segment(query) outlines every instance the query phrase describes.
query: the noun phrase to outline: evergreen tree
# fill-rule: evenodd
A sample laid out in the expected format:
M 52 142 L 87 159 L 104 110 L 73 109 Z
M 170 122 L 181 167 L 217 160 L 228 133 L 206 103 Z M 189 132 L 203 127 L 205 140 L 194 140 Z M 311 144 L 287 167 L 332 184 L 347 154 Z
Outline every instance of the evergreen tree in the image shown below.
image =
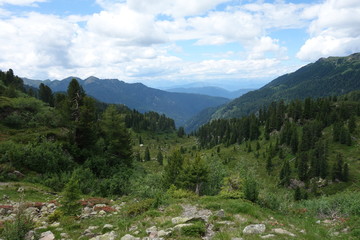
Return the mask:
M 184 159 L 181 153 L 180 154 L 180 150 L 176 150 L 169 156 L 167 160 L 167 164 L 165 167 L 164 178 L 164 182 L 167 187 L 168 187 L 173 184 L 177 185 L 177 179 L 183 168 L 183 165 Z
M 306 181 L 308 178 L 308 154 L 307 152 L 303 152 L 299 154 L 298 169 L 298 176 L 301 181 Z
M 124 122 L 122 117 L 119 113 L 115 105 L 109 105 L 103 113 L 100 126 L 104 136 L 106 147 L 105 151 L 109 162 L 109 167 L 121 165 L 128 167 L 132 167 L 132 155 L 131 138 L 129 133 L 125 127 Z
M 80 85 L 76 79 L 72 79 L 68 87 L 67 92 L 69 107 L 71 121 L 72 120 L 76 122 L 78 121 L 80 114 L 80 106 L 82 106 L 83 102 L 83 98 L 85 97 L 85 93 L 83 89 Z
M 341 181 L 343 178 L 343 158 L 341 154 L 337 154 L 336 159 L 336 161 L 334 163 L 332 173 L 332 179 L 335 180 L 337 180 L 336 179 Z
M 200 195 L 200 193 L 202 185 L 208 181 L 209 172 L 209 168 L 204 159 L 202 159 L 198 156 L 192 160 L 188 160 L 184 165 L 179 177 L 179 184 L 193 191 L 198 195 Z
M 348 182 L 349 180 L 349 170 L 348 165 L 346 162 L 343 167 L 343 177 L 342 175 L 343 179 L 341 179 L 345 182 Z
M 348 123 L 348 128 L 350 133 L 354 133 L 354 132 L 356 128 L 356 119 L 354 115 L 352 115 L 349 120 Z
M 151 160 L 149 148 L 147 147 L 146 147 L 144 155 L 144 161 L 150 161 Z
M 284 186 L 288 186 L 290 184 L 290 180 L 291 170 L 289 162 L 286 159 L 283 164 L 282 169 L 281 168 L 279 179 L 280 177 L 280 184 Z
M 266 164 L 266 169 L 268 174 L 271 174 L 273 167 L 272 158 L 269 156 L 268 156 Z
M 253 178 L 249 177 L 248 176 L 245 180 L 244 185 L 244 195 L 245 199 L 249 200 L 250 201 L 255 202 L 258 200 L 259 190 L 258 192 L 258 187 L 256 182 Z
M 185 135 L 185 132 L 184 127 L 179 127 L 178 131 L 177 132 L 177 136 L 181 138 Z
M 52 91 L 48 86 L 42 83 L 39 86 L 39 99 L 43 101 L 44 102 L 48 103 L 50 106 L 54 106 L 54 101 Z
M 163 156 L 161 150 L 159 149 L 157 156 L 157 160 L 159 164 L 159 165 L 163 165 Z
M 297 186 L 295 189 L 294 194 L 294 200 L 297 201 L 301 200 L 302 198 L 301 190 L 300 187 Z
M 74 176 L 72 176 L 68 183 L 65 186 L 62 194 L 63 198 L 61 201 L 62 204 L 61 209 L 64 214 L 70 216 L 75 216 L 81 213 L 81 206 L 79 201 L 81 192 L 80 193 L 79 183 L 75 180 Z

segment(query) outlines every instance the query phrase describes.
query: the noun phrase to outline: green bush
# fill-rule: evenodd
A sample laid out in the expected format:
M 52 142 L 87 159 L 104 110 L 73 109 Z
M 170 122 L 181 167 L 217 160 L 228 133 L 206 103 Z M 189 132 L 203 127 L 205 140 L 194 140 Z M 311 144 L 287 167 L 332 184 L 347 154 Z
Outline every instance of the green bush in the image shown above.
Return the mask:
M 5 240 L 21 240 L 25 239 L 25 234 L 33 228 L 33 222 L 30 216 L 25 213 L 25 209 L 26 209 L 24 205 L 20 205 L 20 206 L 17 212 L 16 211 L 15 220 L 13 221 L 9 221 L 5 222 L 3 231 L 1 235 L 1 238 Z
M 181 228 L 181 234 L 188 237 L 201 237 L 205 235 L 206 231 L 205 224 L 202 222 L 197 222 L 192 225 Z
M 176 186 L 172 185 L 171 185 L 167 192 L 167 195 L 172 198 L 176 199 L 189 198 L 196 198 L 197 196 L 194 192 L 187 190 L 181 189 L 177 189 Z
M 132 217 L 134 217 L 142 214 L 149 210 L 149 209 L 153 207 L 154 201 L 153 199 L 148 199 L 144 200 L 132 203 L 127 205 L 126 211 L 126 215 Z

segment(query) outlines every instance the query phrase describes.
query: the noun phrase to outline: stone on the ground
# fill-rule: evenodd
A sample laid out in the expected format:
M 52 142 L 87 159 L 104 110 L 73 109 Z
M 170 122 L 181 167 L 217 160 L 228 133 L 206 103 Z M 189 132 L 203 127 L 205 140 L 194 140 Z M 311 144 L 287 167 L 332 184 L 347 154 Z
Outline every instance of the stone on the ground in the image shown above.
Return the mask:
M 266 228 L 264 224 L 251 224 L 253 225 L 249 225 L 244 228 L 243 233 L 246 234 L 260 234 L 265 232 Z
M 293 237 L 297 236 L 296 235 L 284 229 L 280 228 L 279 228 L 272 229 L 273 232 L 278 234 L 291 236 Z
M 129 234 L 127 234 L 120 239 L 122 240 L 140 240 L 140 238 L 135 237 Z
M 216 216 L 221 218 L 225 217 L 225 213 L 223 209 L 220 210 L 215 214 Z
M 113 225 L 109 224 L 105 224 L 103 227 L 103 230 L 107 231 L 105 230 L 109 231 L 113 229 L 114 228 Z
M 176 218 L 172 218 L 172 220 L 171 220 L 173 224 L 178 224 L 185 223 L 193 218 L 189 217 L 174 217 Z
M 272 234 L 268 234 L 260 237 L 263 239 L 267 239 L 275 237 L 277 235 Z
M 46 231 L 48 232 L 43 232 L 41 235 L 39 240 L 54 240 L 55 238 L 54 234 L 50 231 Z
M 179 230 L 184 227 L 191 226 L 194 224 L 192 223 L 185 223 L 183 224 L 179 224 L 174 227 L 175 230 Z
M 97 236 L 90 239 L 91 240 L 115 240 L 117 238 L 117 234 L 113 231 L 111 231 L 111 232 L 103 234 L 104 235 Z

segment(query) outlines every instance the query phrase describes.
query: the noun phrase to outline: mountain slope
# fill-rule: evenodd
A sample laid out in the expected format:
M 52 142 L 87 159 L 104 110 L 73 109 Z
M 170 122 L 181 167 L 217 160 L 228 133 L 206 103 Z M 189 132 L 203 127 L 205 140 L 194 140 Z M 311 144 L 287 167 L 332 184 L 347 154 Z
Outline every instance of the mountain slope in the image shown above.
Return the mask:
M 204 95 L 183 93 L 172 93 L 148 87 L 140 83 L 135 83 L 131 84 L 115 79 L 108 79 L 104 80 L 94 77 L 90 77 L 84 80 L 77 78 L 77 79 L 87 93 L 88 94 L 103 102 L 107 103 L 124 104 L 130 108 L 134 108 L 141 112 L 152 111 L 167 115 L 169 117 L 174 119 L 177 126 L 181 126 L 189 119 L 204 109 L 221 105 L 229 101 L 228 99 L 219 97 L 213 97 Z M 70 77 L 60 81 L 56 80 L 52 81 L 47 80 L 43 83 L 47 85 L 55 92 L 62 91 L 66 91 L 68 85 L 73 77 Z M 37 87 L 42 81 L 25 79 L 24 82 L 29 85 Z
M 167 89 L 167 91 L 171 92 L 190 93 L 202 94 L 211 96 L 222 97 L 232 99 L 239 97 L 244 94 L 255 89 L 241 89 L 234 91 L 229 91 L 219 87 L 207 86 L 205 87 L 191 87 L 187 88 L 183 87 Z
M 346 57 L 336 57 L 322 58 L 315 62 L 307 65 L 292 73 L 281 76 L 271 82 L 258 90 L 249 92 L 212 112 L 210 117 L 206 119 L 202 119 L 204 115 L 200 116 L 196 116 L 186 124 L 188 130 L 194 130 L 199 122 L 206 122 L 214 119 L 240 117 L 256 111 L 263 106 L 269 104 L 270 102 L 282 99 L 286 100 L 297 99 L 303 99 L 309 97 L 318 97 L 338 95 L 347 93 L 360 88 L 360 52 Z

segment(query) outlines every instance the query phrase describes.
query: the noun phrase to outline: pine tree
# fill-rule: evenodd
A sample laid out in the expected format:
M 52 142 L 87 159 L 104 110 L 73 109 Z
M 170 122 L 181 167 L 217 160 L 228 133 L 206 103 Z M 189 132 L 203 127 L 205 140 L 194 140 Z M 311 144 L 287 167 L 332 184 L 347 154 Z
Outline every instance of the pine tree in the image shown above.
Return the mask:
M 294 200 L 297 201 L 301 200 L 302 198 L 301 190 L 300 187 L 297 186 L 295 189 L 294 194 Z
M 308 153 L 306 152 L 302 152 L 299 157 L 298 168 L 298 176 L 301 181 L 306 181 L 308 178 Z
M 266 169 L 268 174 L 271 174 L 273 167 L 272 158 L 269 156 L 268 156 L 266 164 Z
M 44 102 L 48 103 L 50 106 L 54 106 L 54 102 L 52 90 L 46 85 L 42 83 L 39 86 L 39 99 L 43 101 Z
M 63 198 L 61 201 L 62 204 L 61 209 L 64 214 L 64 215 L 73 216 L 80 214 L 81 210 L 81 206 L 78 200 L 80 200 L 80 196 L 81 192 L 80 191 L 78 182 L 76 181 L 74 177 L 71 177 L 71 178 L 64 188 L 63 195 L 62 193 Z
M 348 123 L 348 128 L 350 133 L 354 133 L 354 132 L 356 128 L 356 119 L 354 115 L 352 115 L 349 120 Z
M 204 159 L 203 159 L 198 156 L 192 160 L 188 160 L 184 165 L 182 170 L 181 170 L 179 178 L 178 183 L 186 188 L 187 188 L 194 191 L 197 195 L 200 195 L 200 193 L 202 185 L 208 181 L 209 172 L 209 168 Z
M 291 170 L 289 162 L 286 159 L 283 164 L 282 169 L 281 169 L 279 178 L 280 180 L 280 184 L 284 186 L 288 186 L 290 184 L 290 180 Z
M 184 159 L 181 153 L 180 154 L 180 150 L 176 150 L 168 157 L 167 161 L 167 165 L 165 167 L 164 180 L 165 185 L 168 187 L 173 184 L 177 184 L 177 180 L 183 168 L 183 165 Z
M 157 160 L 159 164 L 159 165 L 163 165 L 163 156 L 161 150 L 159 149 L 157 156 Z
M 341 179 L 345 182 L 348 182 L 349 180 L 349 170 L 348 165 L 346 162 L 343 167 L 343 177 L 342 175 L 343 179 Z
M 149 148 L 147 147 L 146 147 L 144 155 L 144 161 L 150 161 L 151 160 Z
M 244 195 L 245 199 L 249 200 L 250 201 L 255 202 L 258 200 L 259 190 L 258 192 L 258 187 L 256 182 L 253 178 L 249 177 L 248 176 L 245 180 L 244 185 Z
M 332 173 L 332 179 L 335 180 L 343 180 L 343 158 L 341 154 L 337 154 L 336 159 L 336 161 L 334 163 Z
M 181 138 L 185 135 L 185 132 L 184 127 L 179 127 L 178 131 L 177 132 L 177 136 Z

